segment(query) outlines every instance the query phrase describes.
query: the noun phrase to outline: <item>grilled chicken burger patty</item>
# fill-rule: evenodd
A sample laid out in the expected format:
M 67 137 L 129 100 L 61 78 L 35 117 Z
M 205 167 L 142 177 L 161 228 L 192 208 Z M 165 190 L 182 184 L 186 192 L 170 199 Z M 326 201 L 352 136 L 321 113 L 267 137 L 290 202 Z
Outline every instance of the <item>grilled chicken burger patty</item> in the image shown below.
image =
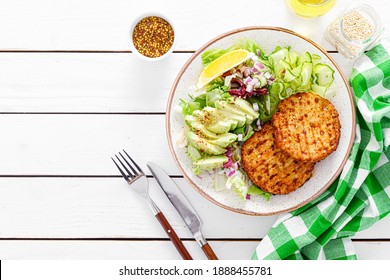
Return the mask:
M 260 132 L 255 132 L 253 136 L 245 142 L 242 148 L 242 156 L 243 166 L 245 171 L 253 183 L 265 191 L 274 194 L 287 194 L 295 190 L 304 184 L 312 175 L 314 167 L 314 163 L 310 162 L 305 162 L 299 161 L 291 157 L 276 146 L 274 140 L 274 127 L 269 123 L 264 125 Z
M 340 137 L 340 127 L 339 114 L 330 101 L 316 94 L 309 92 L 298 93 L 286 99 L 282 100 L 278 106 L 278 111 L 272 116 L 272 123 L 275 128 L 274 136 L 276 146 L 288 154 L 293 158 L 300 161 L 306 161 L 317 162 L 323 159 L 336 150 Z

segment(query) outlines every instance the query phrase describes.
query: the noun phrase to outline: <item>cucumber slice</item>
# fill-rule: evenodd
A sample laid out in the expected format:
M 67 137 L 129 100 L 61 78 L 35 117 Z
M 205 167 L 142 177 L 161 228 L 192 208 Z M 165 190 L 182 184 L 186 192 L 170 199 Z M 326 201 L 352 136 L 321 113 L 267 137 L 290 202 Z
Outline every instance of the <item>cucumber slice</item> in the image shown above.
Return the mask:
M 321 86 L 313 83 L 311 86 L 311 90 L 315 93 L 325 98 L 325 95 L 327 91 L 328 87 L 324 86 Z
M 302 65 L 299 65 L 297 66 L 291 70 L 292 74 L 296 75 L 294 76 L 299 76 L 302 70 Z
M 269 59 L 271 59 L 271 63 L 275 64 L 275 62 L 277 62 L 281 60 L 284 60 L 288 55 L 288 50 L 284 48 L 283 48 L 269 56 Z
M 300 88 L 302 84 L 302 79 L 300 75 L 299 77 L 298 77 L 290 82 L 290 86 L 293 91 L 295 92 Z
M 305 52 L 305 53 L 301 55 L 298 59 L 298 64 L 303 64 L 305 62 L 312 62 L 312 57 L 310 53 L 309 52 Z
M 313 67 L 312 63 L 308 62 L 304 62 L 302 66 L 302 70 L 300 74 L 302 79 L 301 89 L 309 89 L 310 87 L 311 78 Z
M 292 87 L 290 83 L 284 83 L 280 86 L 283 88 L 279 93 L 279 99 L 281 100 L 287 98 L 291 95 L 293 94 L 293 92 Z
M 311 55 L 312 59 L 313 60 L 321 60 L 321 56 L 317 54 L 313 54 Z
M 286 60 L 282 60 L 281 62 L 280 60 L 281 67 L 282 65 L 284 69 L 290 69 L 291 71 L 291 66 Z
M 297 65 L 298 58 L 298 54 L 295 52 L 290 51 L 289 54 L 290 64 L 293 68 L 294 67 Z
M 292 73 L 290 69 L 285 69 L 285 74 L 283 80 L 288 83 L 289 82 L 290 82 L 296 79 L 298 77 L 296 76 Z
M 312 61 L 313 67 L 319 63 L 321 62 L 321 58 L 320 56 L 316 54 L 312 54 Z
M 314 82 L 318 85 L 327 87 L 328 86 L 334 81 L 334 70 L 329 66 L 325 64 L 319 63 L 315 65 L 315 66 L 313 69 L 313 74 L 315 78 Z
M 291 67 L 290 64 L 283 60 L 282 60 L 275 62 L 274 66 L 274 70 L 277 77 L 282 77 L 283 73 L 283 71 L 286 69 L 290 69 L 291 71 Z

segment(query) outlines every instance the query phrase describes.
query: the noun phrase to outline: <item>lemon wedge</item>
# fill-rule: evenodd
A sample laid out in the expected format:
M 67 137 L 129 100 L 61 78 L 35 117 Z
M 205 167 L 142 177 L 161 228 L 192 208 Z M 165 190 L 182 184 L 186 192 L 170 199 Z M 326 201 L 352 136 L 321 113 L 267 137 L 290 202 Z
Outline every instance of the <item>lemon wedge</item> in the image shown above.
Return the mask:
M 197 84 L 197 88 L 201 88 L 225 72 L 238 65 L 242 63 L 251 57 L 251 53 L 246 50 L 242 49 L 238 49 L 227 53 L 218 58 L 205 67 L 200 76 Z

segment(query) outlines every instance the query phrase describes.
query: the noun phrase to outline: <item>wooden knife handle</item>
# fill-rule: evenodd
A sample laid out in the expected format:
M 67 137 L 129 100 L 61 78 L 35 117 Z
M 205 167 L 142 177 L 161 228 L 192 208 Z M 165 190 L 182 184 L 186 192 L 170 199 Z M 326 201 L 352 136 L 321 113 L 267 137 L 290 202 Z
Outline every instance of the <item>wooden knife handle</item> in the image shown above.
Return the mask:
M 218 260 L 218 259 L 214 252 L 208 243 L 207 243 L 201 247 L 204 252 L 210 261 L 211 260 Z
M 155 216 L 165 231 L 184 260 L 192 260 L 191 256 L 178 236 L 163 214 L 162 212 L 158 212 Z

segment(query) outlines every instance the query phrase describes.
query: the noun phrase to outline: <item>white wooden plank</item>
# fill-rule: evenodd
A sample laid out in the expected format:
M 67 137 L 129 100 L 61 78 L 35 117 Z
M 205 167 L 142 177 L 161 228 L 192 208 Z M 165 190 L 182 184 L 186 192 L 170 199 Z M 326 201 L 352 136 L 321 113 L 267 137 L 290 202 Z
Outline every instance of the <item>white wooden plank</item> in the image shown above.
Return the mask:
M 0 112 L 165 112 L 168 95 L 174 80 L 180 69 L 192 54 L 174 54 L 166 60 L 152 64 L 139 61 L 131 54 L 125 53 L 5 53 L 0 53 Z M 339 54 L 331 54 L 338 63 L 345 75 L 349 77 L 352 67 L 352 63 L 348 62 Z
M 0 111 L 5 112 L 165 112 L 167 97 L 174 80 L 179 70 L 191 54 L 174 54 L 166 60 L 152 64 L 143 62 L 135 58 L 134 54 L 124 53 L 0 53 Z
M 37 238 L 168 238 L 142 198 L 132 191 L 122 178 L 114 179 L 76 179 L 40 178 L 13 179 L 0 178 L 0 203 L 2 211 L 0 211 L 0 237 Z M 204 198 L 186 183 L 184 179 L 175 179 L 204 222 L 203 231 L 207 238 L 259 238 L 264 236 L 277 217 L 253 217 L 239 214 L 220 208 Z M 173 207 L 166 198 L 153 178 L 150 188 L 151 194 L 181 238 L 193 238 L 178 214 L 174 212 Z
M 180 257 L 172 245 L 169 241 L 0 241 L 0 258 L 4 260 L 17 259 L 22 260 L 29 259 L 71 260 L 176 260 L 180 260 Z M 251 257 L 258 243 L 257 241 L 211 241 L 210 245 L 221 260 L 249 260 Z M 354 242 L 354 246 L 359 260 L 390 260 L 390 242 Z M 195 242 L 185 240 L 184 244 L 194 259 L 199 260 L 206 260 L 206 258 L 201 250 Z
M 145 164 L 148 160 L 152 160 L 164 167 L 172 175 L 180 175 L 170 153 L 165 135 L 165 115 L 159 115 L 33 115 L 15 114 L 17 115 L 0 115 L 0 125 L 2 132 L 0 151 L 2 158 L 0 162 L 0 174 L 11 175 L 23 174 L 48 175 L 118 175 L 118 171 L 111 161 L 111 156 L 122 149 L 126 149 L 142 166 L 147 171 Z
M 165 234 L 144 201 L 132 191 L 122 178 L 105 178 L 101 179 L 85 178 L 0 178 L 0 238 L 168 238 Z M 191 187 L 187 183 L 184 179 L 174 179 L 183 192 L 197 211 L 204 223 L 203 230 L 206 238 L 240 239 L 258 239 L 264 237 L 277 217 L 255 217 L 240 214 L 223 209 L 204 198 Z M 154 179 L 150 179 L 150 192 L 180 237 L 185 238 L 193 238 L 183 222 L 164 195 Z M 390 215 L 376 224 L 371 228 L 358 234 L 355 238 L 367 239 L 382 238 L 390 238 Z
M 30 1 L 16 0 L 1 1 L 0 18 L 0 49 L 45 50 L 128 50 L 129 26 L 136 16 L 150 10 L 161 12 L 168 15 L 172 20 L 176 28 L 177 50 L 192 50 L 196 49 L 212 38 L 227 31 L 241 27 L 257 25 L 285 27 L 297 31 L 319 43 L 323 43 L 323 30 L 351 0 L 345 1 L 338 1 L 337 6 L 328 14 L 318 19 L 310 20 L 301 19 L 289 12 L 282 1 L 272 2 L 265 0 L 258 1 L 242 0 L 239 4 L 235 1 L 218 0 L 210 1 L 204 0 L 191 2 L 175 0 L 165 1 L 151 0 L 139 1 L 117 0 L 108 2 L 103 0 L 96 1 L 82 0 L 61 1 L 41 0 Z M 387 1 L 382 0 L 363 1 L 374 6 L 380 14 L 387 28 L 390 24 L 387 14 Z

